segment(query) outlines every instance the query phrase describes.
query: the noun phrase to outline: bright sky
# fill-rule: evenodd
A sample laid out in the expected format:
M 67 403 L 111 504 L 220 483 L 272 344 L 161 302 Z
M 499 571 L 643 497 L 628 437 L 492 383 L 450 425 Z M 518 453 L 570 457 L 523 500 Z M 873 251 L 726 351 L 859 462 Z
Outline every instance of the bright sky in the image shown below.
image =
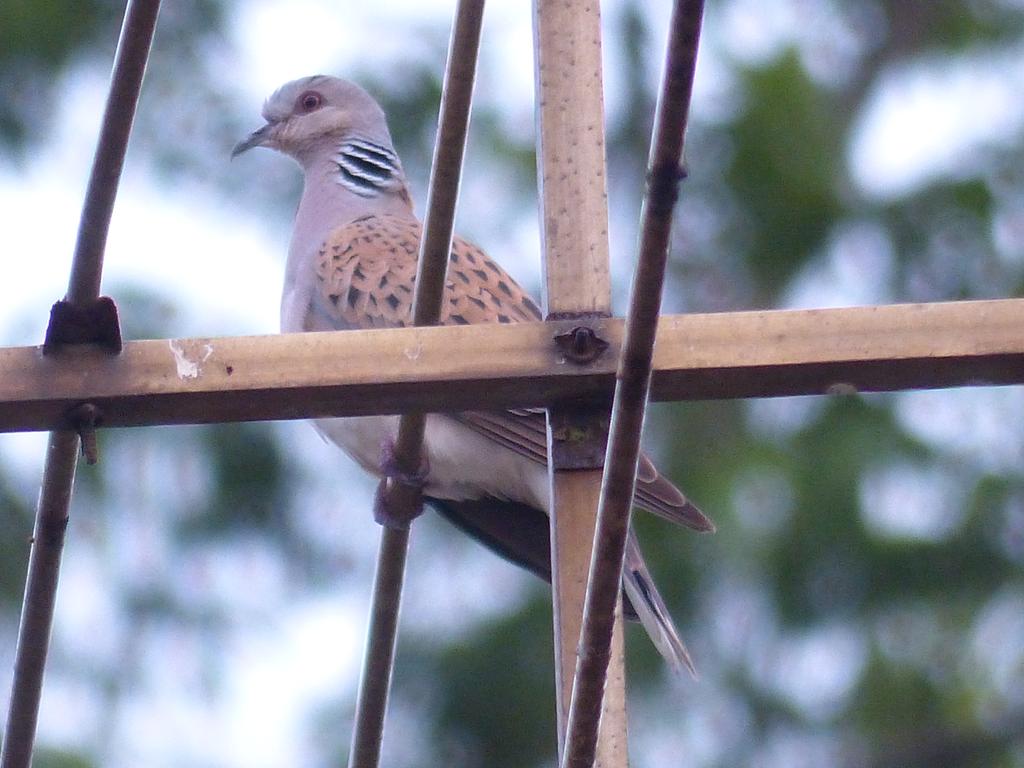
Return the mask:
M 128 172 L 119 195 L 106 258 L 105 286 L 135 281 L 169 294 L 181 304 L 179 336 L 276 331 L 280 275 L 288 234 L 243 213 L 244 202 L 227 203 L 213 189 L 170 192 L 155 179 Z M 139 742 L 151 744 L 152 753 L 133 753 L 141 764 L 155 765 L 155 755 L 185 751 L 193 738 L 205 745 L 208 728 L 224 726 L 224 754 L 217 756 L 217 765 L 262 766 L 293 764 L 307 706 L 354 682 L 362 638 L 349 630 L 364 621 L 365 604 L 346 593 L 302 602 L 265 633 L 237 637 L 228 652 L 227 694 L 218 712 L 196 715 L 192 698 L 167 699 L 155 719 L 149 702 L 135 702 Z M 938 173 L 954 172 L 960 159 L 984 144 L 1009 142 L 1024 122 L 1024 54 L 1010 49 L 996 60 L 978 61 L 966 54 L 937 66 L 928 61 L 891 71 L 856 121 L 848 156 L 857 182 L 869 194 L 884 198 L 910 191 Z M 51 302 L 62 296 L 106 83 L 106 73 L 90 73 L 70 80 L 55 135 L 21 172 L 0 164 L 0 205 L 6 213 L 0 246 L 7 255 L 5 280 L 0 281 L 0 344 L 38 343 Z M 412 41 L 393 27 L 399 17 L 407 30 L 449 14 L 450 3 L 439 0 L 401 0 L 387 4 L 260 0 L 240 5 L 234 29 L 236 86 L 251 104 L 254 128 L 262 100 L 282 82 L 309 73 L 395 60 Z M 695 111 L 712 115 L 729 87 L 727 58 L 766 58 L 791 42 L 804 43 L 812 25 L 801 23 L 800 2 L 768 4 L 736 0 L 710 19 L 699 69 Z M 532 37 L 528 4 L 496 3 L 488 8 L 484 45 L 504 87 L 501 93 L 477 93 L 477 97 L 527 110 L 532 96 Z M 869 228 L 837 234 L 836 257 L 794 289 L 793 305 L 832 305 L 878 301 L 872 284 L 841 277 L 864 273 L 842 256 L 843 242 L 874 236 Z M 0 452 L 27 476 L 37 477 L 42 455 L 42 436 L 2 436 Z M 789 666 L 814 666 L 823 646 L 850 636 L 838 626 L 806 639 L 790 653 Z M 812 690 L 792 692 L 816 707 L 849 682 L 851 671 L 844 668 Z M 47 691 L 45 707 L 63 710 L 77 702 L 75 685 L 56 681 Z M 88 627 L 96 613 L 70 610 L 75 600 L 63 600 L 69 610 L 58 619 L 71 634 Z M 90 582 L 90 564 L 70 556 L 62 589 Z M 898 494 L 903 491 L 889 476 L 879 477 L 871 494 Z M 240 287 L 236 262 L 209 254 L 246 254 L 245 281 Z M 310 461 L 328 468 L 334 455 L 315 447 L 308 450 Z M 647 0 L 651 14 L 668 19 L 668 0 Z M 617 108 L 615 73 L 609 73 L 610 114 Z M 850 56 L 851 42 L 838 37 L 837 56 Z M 175 723 L 161 737 L 146 722 Z M 773 404 L 758 409 L 775 429 Z M 944 440 L 942 429 L 924 418 L 922 426 Z M 172 733 L 184 735 L 177 744 L 159 743 Z M 310 659 L 332 658 L 331 671 Z M 908 409 L 908 424 L 917 424 L 917 410 Z M 225 157 L 224 174 L 233 172 Z

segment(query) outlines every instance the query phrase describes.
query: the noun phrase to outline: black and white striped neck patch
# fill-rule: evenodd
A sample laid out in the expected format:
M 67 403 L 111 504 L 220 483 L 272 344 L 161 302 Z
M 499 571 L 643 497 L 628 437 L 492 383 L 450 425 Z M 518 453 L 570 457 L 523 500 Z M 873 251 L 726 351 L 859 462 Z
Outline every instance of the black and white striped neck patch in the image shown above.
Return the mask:
M 402 173 L 397 155 L 389 148 L 363 139 L 351 139 L 341 145 L 335 158 L 339 171 L 338 182 L 358 195 L 365 197 L 376 196 L 389 187 L 393 186 L 396 180 L 401 180 Z

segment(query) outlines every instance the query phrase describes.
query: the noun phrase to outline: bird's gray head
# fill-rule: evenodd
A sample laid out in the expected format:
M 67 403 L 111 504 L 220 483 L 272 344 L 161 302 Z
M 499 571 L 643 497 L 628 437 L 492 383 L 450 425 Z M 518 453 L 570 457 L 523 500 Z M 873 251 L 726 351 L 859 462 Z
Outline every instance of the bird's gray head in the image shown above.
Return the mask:
M 267 123 L 234 147 L 232 158 L 258 145 L 275 149 L 294 158 L 308 171 L 312 168 L 326 168 L 329 176 L 359 197 L 370 198 L 393 192 L 408 202 L 406 183 L 400 162 L 394 150 L 383 110 L 369 94 L 357 85 L 335 77 L 317 75 L 289 82 L 280 88 L 265 102 L 262 113 Z
M 233 157 L 257 146 L 272 148 L 296 158 L 301 163 L 305 156 L 323 147 L 335 147 L 346 139 L 362 139 L 391 149 L 391 140 L 383 111 L 374 99 L 364 90 L 353 83 L 335 77 L 316 75 L 287 83 L 274 92 L 265 103 L 262 114 L 267 123 L 235 146 L 232 153 Z

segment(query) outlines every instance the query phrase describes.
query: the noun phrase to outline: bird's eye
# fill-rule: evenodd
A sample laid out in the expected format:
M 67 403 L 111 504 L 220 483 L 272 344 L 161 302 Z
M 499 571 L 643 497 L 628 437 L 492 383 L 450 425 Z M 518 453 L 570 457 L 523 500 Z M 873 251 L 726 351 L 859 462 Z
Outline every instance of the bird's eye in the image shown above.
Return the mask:
M 322 104 L 322 98 L 321 94 L 315 91 L 307 91 L 301 95 L 297 101 L 299 108 L 304 112 L 312 112 L 319 108 Z

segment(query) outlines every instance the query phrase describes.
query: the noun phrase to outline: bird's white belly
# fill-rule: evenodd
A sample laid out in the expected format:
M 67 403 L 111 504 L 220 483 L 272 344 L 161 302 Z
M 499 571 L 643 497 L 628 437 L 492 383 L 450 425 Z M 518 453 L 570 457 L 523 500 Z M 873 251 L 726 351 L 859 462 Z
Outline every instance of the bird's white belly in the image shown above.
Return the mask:
M 432 414 L 427 417 L 424 443 L 429 469 L 425 490 L 428 495 L 457 500 L 490 496 L 522 502 L 546 511 L 548 507 L 548 488 L 546 467 L 498 444 L 448 417 Z M 372 475 L 379 476 L 382 446 L 393 443 L 397 432 L 398 416 L 367 416 L 316 420 L 315 427 L 327 439 L 337 445 Z

